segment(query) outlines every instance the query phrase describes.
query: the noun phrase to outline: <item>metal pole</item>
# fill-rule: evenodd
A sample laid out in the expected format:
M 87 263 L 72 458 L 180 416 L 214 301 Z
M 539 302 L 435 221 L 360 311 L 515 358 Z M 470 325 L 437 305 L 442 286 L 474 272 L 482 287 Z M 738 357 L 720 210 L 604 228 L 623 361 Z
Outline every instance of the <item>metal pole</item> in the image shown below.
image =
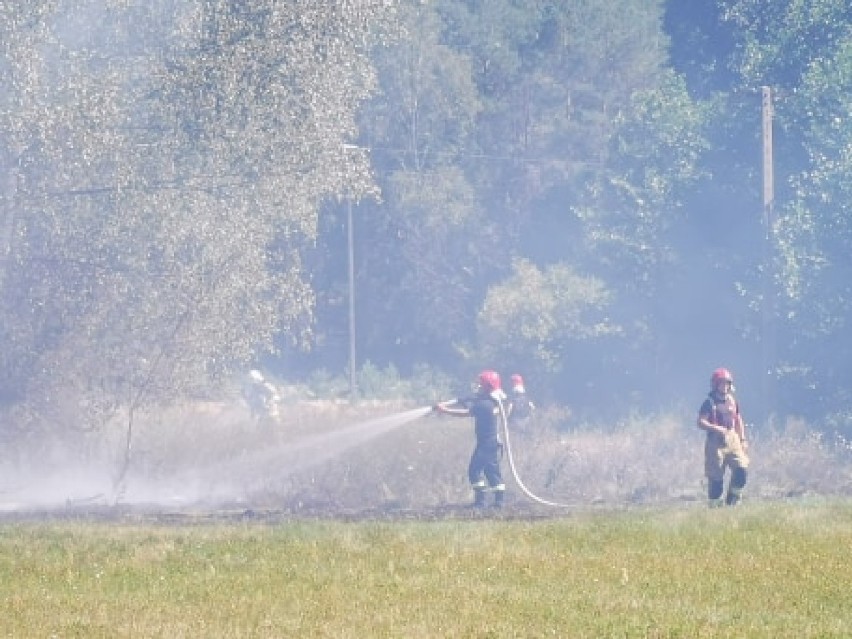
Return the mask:
M 347 215 L 348 247 L 348 270 L 349 332 L 349 385 L 350 397 L 354 402 L 356 390 L 356 381 L 355 326 L 355 322 L 354 299 L 355 295 L 354 278 L 354 236 L 352 202 L 351 196 L 348 200 Z
M 772 91 L 769 86 L 763 86 L 762 91 L 763 170 L 763 221 L 765 233 L 763 257 L 763 293 L 762 316 L 763 321 L 762 358 L 762 371 L 764 382 L 763 388 L 765 411 L 767 418 L 772 416 L 774 405 L 774 374 L 776 341 L 775 322 L 773 249 L 774 211 L 774 178 L 772 125 L 773 127 L 773 106 Z
M 763 148 L 763 198 L 764 222 L 766 233 L 766 238 L 770 240 L 774 219 L 773 211 L 774 203 L 774 183 L 772 127 L 773 113 L 772 94 L 770 86 L 763 86 L 762 92 Z

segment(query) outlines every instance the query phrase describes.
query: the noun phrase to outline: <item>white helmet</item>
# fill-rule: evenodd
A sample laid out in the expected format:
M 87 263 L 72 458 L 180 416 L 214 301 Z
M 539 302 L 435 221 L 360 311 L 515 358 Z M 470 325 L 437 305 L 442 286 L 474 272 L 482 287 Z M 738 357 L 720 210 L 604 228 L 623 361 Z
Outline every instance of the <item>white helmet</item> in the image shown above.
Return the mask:
M 256 369 L 252 369 L 249 373 L 252 380 L 259 383 L 264 381 L 264 377 L 260 371 Z

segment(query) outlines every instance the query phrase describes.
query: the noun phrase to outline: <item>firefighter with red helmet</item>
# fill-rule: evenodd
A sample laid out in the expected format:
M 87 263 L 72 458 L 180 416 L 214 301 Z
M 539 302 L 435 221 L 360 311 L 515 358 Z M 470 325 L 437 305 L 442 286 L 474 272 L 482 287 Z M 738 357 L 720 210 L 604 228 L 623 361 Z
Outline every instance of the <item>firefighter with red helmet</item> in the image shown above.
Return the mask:
M 436 404 L 434 408 L 439 413 L 460 417 L 472 417 L 474 421 L 476 444 L 468 465 L 468 477 L 475 496 L 474 507 L 485 507 L 487 491 L 494 492 L 494 507 L 502 507 L 506 488 L 501 475 L 502 445 L 500 434 L 501 424 L 506 415 L 505 402 L 506 396 L 502 389 L 500 375 L 492 370 L 486 370 L 478 375 L 475 395 L 467 400 L 454 400 Z
M 720 368 L 711 373 L 711 390 L 699 409 L 698 428 L 707 432 L 705 447 L 705 472 L 708 482 L 708 497 L 710 505 L 721 505 L 726 469 L 730 468 L 731 472 L 727 493 L 724 499 L 725 504 L 734 506 L 738 503 L 747 480 L 747 471 L 749 463 L 745 426 L 738 403 L 734 395 L 733 377 L 728 369 Z
M 514 373 L 511 377 L 511 387 L 508 394 L 508 421 L 509 425 L 512 430 L 522 430 L 529 422 L 536 407 L 527 394 L 523 378 L 520 374 Z

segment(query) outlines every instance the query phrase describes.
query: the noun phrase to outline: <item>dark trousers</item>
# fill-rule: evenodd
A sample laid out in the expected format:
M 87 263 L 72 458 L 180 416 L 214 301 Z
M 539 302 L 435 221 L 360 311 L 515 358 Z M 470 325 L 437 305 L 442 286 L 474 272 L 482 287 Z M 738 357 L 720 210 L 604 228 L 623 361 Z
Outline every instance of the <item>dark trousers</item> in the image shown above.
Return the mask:
M 472 454 L 468 469 L 468 475 L 471 486 L 481 485 L 483 474 L 490 489 L 502 489 L 504 486 L 501 472 L 502 446 L 497 442 L 483 444 L 478 444 Z

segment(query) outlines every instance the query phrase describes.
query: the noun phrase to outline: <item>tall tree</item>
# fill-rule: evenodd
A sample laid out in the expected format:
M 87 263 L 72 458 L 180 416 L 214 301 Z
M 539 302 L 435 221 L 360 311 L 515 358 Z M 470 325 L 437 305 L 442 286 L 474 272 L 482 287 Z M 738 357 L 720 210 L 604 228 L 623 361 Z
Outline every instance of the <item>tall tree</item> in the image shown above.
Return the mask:
M 392 13 L 392 3 L 233 2 L 215 0 L 181 3 L 157 2 L 86 5 L 0 2 L 4 30 L 1 69 L 5 77 L 0 126 L 4 163 L 13 169 L 16 181 L 6 186 L 7 264 L 2 292 L 4 375 L 21 381 L 21 395 L 44 407 L 44 397 L 54 398 L 54 412 L 79 425 L 98 416 L 97 407 L 166 402 L 178 395 L 197 394 L 226 379 L 233 368 L 270 349 L 278 331 L 298 340 L 309 326 L 313 292 L 301 261 L 301 251 L 314 240 L 320 203 L 329 197 L 365 194 L 372 188 L 366 157 L 343 148 L 356 135 L 355 113 L 375 85 L 368 53 L 373 30 Z
M 836 0 L 773 3 L 756 0 L 720 1 L 721 16 L 731 26 L 737 45 L 728 63 L 737 80 L 731 98 L 766 85 L 773 93 L 774 129 L 775 203 L 767 231 L 771 249 L 762 267 L 773 284 L 767 289 L 750 292 L 770 310 L 774 338 L 770 374 L 779 381 L 776 411 L 815 415 L 840 410 L 848 401 L 849 350 L 844 338 L 849 310 L 848 295 L 850 232 L 846 187 L 850 171 L 847 151 L 852 129 L 848 116 L 850 105 L 848 95 L 852 74 L 849 51 L 852 41 L 852 16 L 847 3 Z
M 768 2 L 764 0 L 716 0 L 702 3 L 701 19 L 671 31 L 676 39 L 676 65 L 693 75 L 688 81 L 695 87 L 698 68 L 717 70 L 717 121 L 708 131 L 715 150 L 704 162 L 714 180 L 702 184 L 693 203 L 698 212 L 716 204 L 716 219 L 750 239 L 726 254 L 741 266 L 736 293 L 756 311 L 743 327 L 748 337 L 763 343 L 767 368 L 759 373 L 778 383 L 775 392 L 767 395 L 766 413 L 792 413 L 816 416 L 843 411 L 848 402 L 849 348 L 844 336 L 847 328 L 850 233 L 847 203 L 849 122 L 850 44 L 852 37 L 852 15 L 846 2 L 830 0 Z M 773 147 L 772 163 L 775 177 L 774 203 L 771 211 L 763 211 L 760 193 L 761 87 L 767 87 L 772 94 Z M 725 47 L 688 47 L 689 42 L 711 42 L 718 33 L 725 33 Z M 679 15 L 690 20 L 695 13 Z
M 481 206 L 474 184 L 462 167 L 464 156 L 476 152 L 476 120 L 481 108 L 468 53 L 449 46 L 442 38 L 444 26 L 439 3 L 408 3 L 400 13 L 401 37 L 396 45 L 376 51 L 383 92 L 367 108 L 362 119 L 362 141 L 370 148 L 384 196 L 382 206 L 359 206 L 360 242 L 371 249 L 363 253 L 360 313 L 366 352 L 379 361 L 389 357 L 405 367 L 434 354 L 452 355 L 455 344 L 469 339 L 475 322 L 470 309 L 478 303 L 479 281 L 499 257 L 493 250 L 495 223 Z

